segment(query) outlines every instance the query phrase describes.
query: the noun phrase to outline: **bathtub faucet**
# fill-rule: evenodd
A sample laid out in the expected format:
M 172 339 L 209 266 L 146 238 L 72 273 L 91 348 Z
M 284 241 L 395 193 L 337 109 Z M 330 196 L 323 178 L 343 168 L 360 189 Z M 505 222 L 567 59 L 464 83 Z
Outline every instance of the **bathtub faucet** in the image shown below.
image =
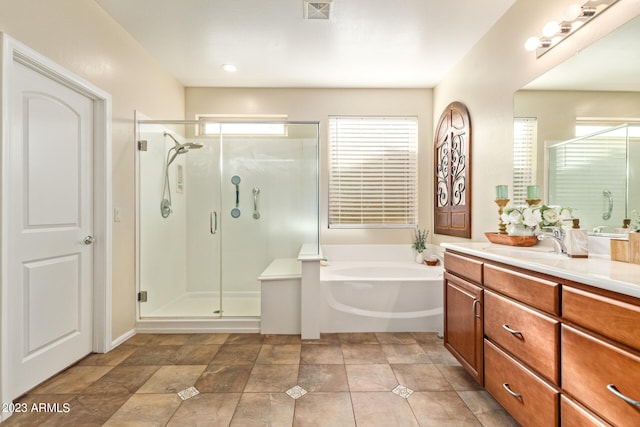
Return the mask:
M 555 249 L 555 253 L 562 254 L 566 254 L 566 247 L 564 241 L 565 233 L 561 228 L 557 227 L 550 227 L 551 232 L 542 232 L 536 237 L 540 241 L 547 239 L 549 239 L 554 243 Z

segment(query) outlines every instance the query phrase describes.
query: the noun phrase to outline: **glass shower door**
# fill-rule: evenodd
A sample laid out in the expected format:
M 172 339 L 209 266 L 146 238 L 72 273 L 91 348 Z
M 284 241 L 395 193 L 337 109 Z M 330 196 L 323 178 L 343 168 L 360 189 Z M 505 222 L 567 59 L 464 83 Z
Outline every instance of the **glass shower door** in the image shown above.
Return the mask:
M 186 182 L 189 186 L 187 202 L 188 212 L 188 240 L 189 244 L 187 248 L 187 282 L 188 292 L 197 308 L 193 315 L 222 317 L 222 297 L 221 265 L 222 243 L 220 180 L 220 139 L 215 137 L 193 139 L 204 145 L 204 149 L 193 152 L 193 156 L 187 157 L 187 178 Z
M 174 317 L 207 318 L 220 316 L 220 249 L 219 224 L 215 223 L 220 204 L 219 138 L 184 138 L 186 125 L 178 123 L 169 125 L 150 122 L 139 124 L 138 141 L 147 141 L 138 149 L 138 250 L 139 314 L 141 318 L 161 318 Z

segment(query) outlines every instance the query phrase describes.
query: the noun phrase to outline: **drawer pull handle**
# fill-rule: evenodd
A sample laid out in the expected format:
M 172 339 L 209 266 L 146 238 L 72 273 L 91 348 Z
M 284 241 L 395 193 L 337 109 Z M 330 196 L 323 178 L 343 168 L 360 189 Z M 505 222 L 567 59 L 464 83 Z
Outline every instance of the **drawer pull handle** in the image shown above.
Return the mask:
M 608 390 L 617 397 L 623 400 L 627 403 L 637 407 L 640 407 L 640 401 L 636 401 L 626 396 L 619 391 L 617 389 L 614 384 L 610 384 L 606 386 Z
M 505 330 L 514 335 L 521 337 L 523 337 L 523 335 L 521 331 L 515 330 L 510 328 L 507 324 L 503 324 L 502 326 Z
M 508 383 L 503 383 L 503 388 L 512 396 L 516 398 L 522 398 L 522 395 L 511 390 Z
M 479 318 L 481 317 L 479 313 L 477 313 L 477 311 L 476 306 L 481 302 L 477 299 L 475 299 L 473 300 L 472 309 L 472 313 L 475 318 Z

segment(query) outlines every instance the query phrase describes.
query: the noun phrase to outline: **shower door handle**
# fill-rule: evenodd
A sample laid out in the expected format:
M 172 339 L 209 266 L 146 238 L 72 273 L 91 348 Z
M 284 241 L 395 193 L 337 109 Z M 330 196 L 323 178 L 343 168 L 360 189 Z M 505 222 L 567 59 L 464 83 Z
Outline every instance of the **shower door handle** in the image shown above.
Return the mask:
M 211 211 L 210 214 L 210 234 L 214 235 L 217 233 L 218 219 L 217 211 Z

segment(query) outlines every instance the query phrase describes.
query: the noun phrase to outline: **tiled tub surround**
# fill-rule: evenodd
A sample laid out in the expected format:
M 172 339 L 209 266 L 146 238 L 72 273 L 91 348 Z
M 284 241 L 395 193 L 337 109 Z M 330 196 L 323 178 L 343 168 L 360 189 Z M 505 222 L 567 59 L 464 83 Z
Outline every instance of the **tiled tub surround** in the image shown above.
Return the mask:
M 29 408 L 28 412 L 13 414 L 2 426 L 140 425 L 167 426 L 261 426 L 432 426 L 453 425 L 476 426 L 517 426 L 515 422 L 488 393 L 480 388 L 445 349 L 435 333 L 350 333 L 346 334 L 322 334 L 321 340 L 302 340 L 296 335 L 225 334 L 138 334 L 109 353 L 91 355 L 18 399 L 16 404 Z M 199 393 L 194 395 L 183 400 L 179 394 L 193 387 Z M 49 411 L 31 411 L 34 404 L 49 403 Z M 57 402 L 61 412 L 52 412 Z
M 317 309 L 320 332 L 435 332 L 442 333 L 442 284 L 443 272 L 442 263 L 436 266 L 415 263 L 415 253 L 409 245 L 323 245 L 322 249 L 328 265 L 320 267 L 320 296 Z M 439 248 L 431 246 L 426 251 L 434 251 Z
M 640 316 L 640 267 L 597 257 L 586 259 L 570 259 L 561 255 L 545 253 L 545 248 L 520 249 L 482 243 L 443 244 L 447 249 L 445 283 L 446 287 L 445 344 L 467 369 L 514 417 L 525 425 L 603 425 L 634 426 L 640 424 L 640 412 L 635 404 L 624 397 L 638 400 L 637 385 L 640 381 L 640 338 L 637 333 Z

